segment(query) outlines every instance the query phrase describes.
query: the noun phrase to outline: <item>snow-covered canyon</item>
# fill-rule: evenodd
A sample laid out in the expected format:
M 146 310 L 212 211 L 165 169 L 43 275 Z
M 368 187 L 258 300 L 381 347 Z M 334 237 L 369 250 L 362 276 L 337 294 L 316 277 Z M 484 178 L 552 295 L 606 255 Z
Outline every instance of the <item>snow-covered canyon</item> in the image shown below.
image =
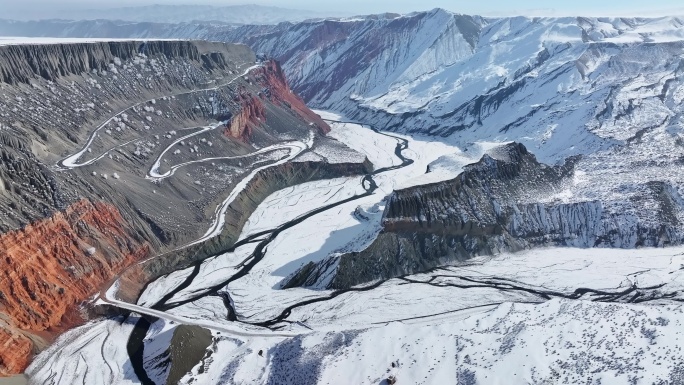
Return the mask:
M 278 104 L 277 124 L 254 146 L 224 153 L 210 146 L 223 122 L 158 131 L 167 139 L 139 177 L 146 186 L 162 185 L 196 169 L 209 179 L 214 163 L 250 168 L 212 191 L 202 221 L 177 224 L 191 228 L 197 236 L 131 267 L 110 281 L 90 303 L 107 316 L 66 333 L 36 359 L 27 372 L 35 383 L 327 384 L 332 383 L 377 384 L 674 384 L 684 383 L 682 332 L 684 292 L 684 176 L 683 78 L 684 24 L 680 18 L 483 18 L 435 10 L 411 14 L 318 20 L 267 26 L 160 25 L 158 32 L 165 38 L 195 37 L 248 43 L 258 53 L 279 59 L 294 88 L 333 130 L 325 136 L 300 123 L 291 135 L 289 102 Z M 111 140 L 100 132 L 129 110 L 112 108 L 111 119 L 95 128 L 83 147 L 61 157 L 60 172 L 89 167 L 132 141 Z M 238 84 L 264 98 L 259 76 L 274 71 L 252 61 L 232 66 L 227 78 L 186 92 L 204 94 L 202 108 L 214 106 L 213 91 Z M 173 153 L 191 141 L 203 151 L 184 159 Z M 321 164 L 337 166 L 336 172 L 315 172 Z M 160 108 L 145 97 L 135 107 Z M 250 185 L 268 186 L 251 196 Z
M 307 288 L 282 289 L 283 280 L 307 263 L 320 261 L 330 254 L 360 251 L 378 235 L 387 198 L 397 187 L 408 188 L 436 178 L 424 172 L 429 163 L 460 150 L 429 138 L 398 135 L 395 139 L 354 123 L 332 123 L 332 136 L 367 156 L 376 169 L 390 169 L 373 176 L 378 188 L 364 196 L 370 184 L 361 177 L 316 181 L 278 191 L 262 202 L 246 223 L 240 239 L 254 239 L 233 251 L 161 278 L 148 286 L 133 310 L 156 319 L 142 337 L 144 355 L 141 359 L 151 382 L 165 384 L 181 361 L 168 359 L 177 348 L 183 325 L 212 332 L 204 354 L 193 355 L 190 372 L 179 378 L 179 383 L 208 384 L 218 383 L 319 384 L 347 381 L 363 384 L 385 383 L 394 379 L 402 383 L 515 384 L 544 383 L 574 384 L 581 379 L 584 383 L 675 383 L 682 378 L 680 332 L 684 316 L 680 303 L 684 300 L 682 247 L 631 250 L 552 248 L 471 259 L 431 271 L 357 286 L 349 290 L 326 290 Z M 106 383 L 134 383 L 140 380 L 126 349 L 141 318 L 131 317 L 96 321 L 65 334 L 28 369 L 36 383 L 89 382 Z M 463 165 L 474 163 L 491 150 L 482 143 L 482 153 L 463 155 Z M 407 165 L 394 153 L 401 138 L 408 144 L 401 154 L 414 162 Z M 263 243 L 268 246 L 258 254 L 259 261 L 246 269 Z M 274 229 L 291 222 L 297 223 L 274 235 Z M 337 116 L 320 112 L 327 119 L 344 120 Z M 88 357 L 74 361 L 73 354 Z M 111 302 L 106 294 L 100 301 Z M 456 176 L 443 174 L 441 180 Z

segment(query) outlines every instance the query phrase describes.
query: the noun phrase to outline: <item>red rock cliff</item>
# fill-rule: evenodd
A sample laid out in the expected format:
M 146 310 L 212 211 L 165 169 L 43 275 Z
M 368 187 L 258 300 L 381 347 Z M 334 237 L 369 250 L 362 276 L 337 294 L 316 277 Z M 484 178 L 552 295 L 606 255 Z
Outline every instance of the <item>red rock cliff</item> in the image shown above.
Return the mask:
M 78 306 L 100 289 L 101 285 L 110 279 L 126 266 L 143 259 L 150 254 L 150 246 L 132 234 L 118 210 L 111 205 L 83 200 L 50 218 L 39 221 L 21 230 L 10 232 L 0 236 L 0 320 L 7 319 L 7 325 L 0 325 L 0 375 L 22 372 L 35 348 L 26 335 L 40 335 L 48 338 L 78 324 L 83 321 L 78 312 Z
M 250 139 L 253 128 L 261 124 L 265 119 L 264 106 L 260 99 L 250 94 L 242 87 L 235 99 L 240 105 L 240 112 L 233 117 L 223 133 L 227 136 L 242 140 L 246 142 Z
M 268 97 L 274 103 L 289 108 L 307 122 L 312 124 L 323 134 L 330 132 L 330 127 L 318 115 L 311 111 L 301 98 L 294 93 L 289 86 L 284 73 L 278 62 L 274 60 L 269 60 L 261 67 L 252 72 L 255 76 L 259 85 L 265 89 Z
M 322 134 L 327 134 L 331 128 L 316 114 L 307 107 L 303 100 L 291 91 L 280 65 L 275 60 L 265 62 L 263 66 L 250 72 L 249 77 L 256 79 L 257 84 L 262 88 L 260 96 L 269 99 L 272 103 L 291 110 L 303 120 L 315 126 Z M 235 98 L 241 107 L 239 113 L 234 116 L 223 133 L 227 136 L 249 142 L 253 128 L 265 121 L 264 106 L 260 99 L 252 95 L 242 87 Z
M 0 328 L 0 376 L 6 376 L 21 373 L 28 365 L 34 349 L 32 341 L 25 335 L 21 331 L 13 330 L 13 328 Z

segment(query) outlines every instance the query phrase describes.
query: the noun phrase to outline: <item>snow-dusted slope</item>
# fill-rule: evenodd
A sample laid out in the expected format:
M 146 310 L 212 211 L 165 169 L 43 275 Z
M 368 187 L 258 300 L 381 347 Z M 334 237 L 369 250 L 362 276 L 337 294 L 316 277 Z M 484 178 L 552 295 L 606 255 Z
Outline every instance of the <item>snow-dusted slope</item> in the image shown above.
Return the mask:
M 272 56 L 281 61 L 293 87 L 311 106 L 340 111 L 350 117 L 393 130 L 415 132 L 448 137 L 464 148 L 474 141 L 520 141 L 545 162 L 554 163 L 574 154 L 587 154 L 639 139 L 654 130 L 678 124 L 683 94 L 679 71 L 684 29 L 681 18 L 669 17 L 655 19 L 597 18 L 485 18 L 455 14 L 438 9 L 404 16 L 387 15 L 236 27 L 213 24 L 160 24 L 95 21 L 76 22 L 50 21 L 34 23 L 0 22 L 0 34 L 72 37 L 118 37 L 195 38 L 246 43 L 258 52 Z
M 293 85 L 313 106 L 342 111 L 348 116 L 395 130 L 428 133 L 452 138 L 463 145 L 475 139 L 519 140 L 545 161 L 556 161 L 575 154 L 591 153 L 616 143 L 624 143 L 652 129 L 677 123 L 681 100 L 680 59 L 684 30 L 681 19 L 674 17 L 656 19 L 518 18 L 487 19 L 453 14 L 440 9 L 398 17 L 372 17 L 350 20 L 328 20 L 270 27 L 243 27 L 217 35 L 225 40 L 245 41 L 259 52 L 264 52 L 281 60 Z
M 574 170 L 563 184 L 515 202 L 531 206 L 521 210 L 513 228 L 534 217 L 532 227 L 543 236 L 549 235 L 549 224 L 564 229 L 567 223 L 611 223 L 605 232 L 592 229 L 596 236 L 621 237 L 622 241 L 608 243 L 618 247 L 681 243 L 681 235 L 661 237 L 668 229 L 677 229 L 684 217 L 684 179 L 679 171 L 684 154 L 684 128 L 682 121 L 684 90 L 682 53 L 684 49 L 684 25 L 679 17 L 653 18 L 484 18 L 458 15 L 440 9 L 397 17 L 388 15 L 345 20 L 314 21 L 271 27 L 242 27 L 225 33 L 225 40 L 240 40 L 283 61 L 285 69 L 296 87 L 313 106 L 339 111 L 350 118 L 393 131 L 431 136 L 461 148 L 431 164 L 429 170 L 438 182 L 445 170 L 462 168 L 464 154 L 481 153 L 482 144 L 520 142 L 540 161 L 550 165 L 561 164 L 574 155 Z M 447 222 L 458 222 L 463 213 L 455 209 L 445 213 Z M 630 234 L 649 232 L 655 235 L 654 242 L 643 242 Z M 606 245 L 600 241 L 583 242 L 582 247 Z M 425 189 L 411 189 L 406 196 L 423 194 Z M 548 209 L 549 223 L 536 214 Z

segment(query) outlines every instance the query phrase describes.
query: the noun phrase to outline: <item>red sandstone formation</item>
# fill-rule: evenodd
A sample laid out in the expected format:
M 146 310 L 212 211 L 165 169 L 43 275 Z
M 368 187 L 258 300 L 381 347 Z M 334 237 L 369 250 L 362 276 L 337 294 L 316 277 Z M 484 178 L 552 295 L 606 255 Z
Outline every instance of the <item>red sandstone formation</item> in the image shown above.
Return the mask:
M 97 292 L 102 284 L 110 279 L 126 266 L 143 259 L 150 254 L 150 245 L 134 236 L 116 208 L 110 205 L 82 200 L 49 218 L 34 223 L 21 230 L 10 232 L 0 236 L 0 319 L 6 319 L 10 327 L 0 331 L 0 374 L 20 373 L 27 364 L 33 349 L 33 344 L 26 336 L 16 333 L 16 328 L 31 333 L 43 333 L 48 337 L 72 327 L 83 321 L 78 312 L 78 305 Z
M 269 60 L 261 67 L 253 72 L 257 79 L 259 85 L 265 88 L 272 103 L 289 108 L 305 121 L 312 124 L 323 134 L 330 132 L 330 127 L 319 116 L 309 109 L 302 99 L 294 93 L 289 86 L 284 73 L 278 62 L 274 60 Z
M 295 94 L 290 89 L 280 65 L 276 61 L 272 60 L 267 62 L 261 67 L 252 71 L 248 76 L 256 78 L 257 84 L 262 87 L 261 96 L 269 99 L 272 103 L 291 110 L 305 121 L 316 127 L 323 134 L 327 134 L 331 128 L 316 114 L 308 108 L 304 102 Z M 233 117 L 224 131 L 224 135 L 245 141 L 249 141 L 253 128 L 265 121 L 264 106 L 260 99 L 241 89 L 235 100 L 240 103 L 241 108 L 239 113 Z
M 18 332 L 0 328 L 0 376 L 7 376 L 20 373 L 28 366 L 33 350 L 33 344 L 31 340 L 23 334 Z
M 251 139 L 251 134 L 254 127 L 260 125 L 265 119 L 264 106 L 260 99 L 250 94 L 243 89 L 241 89 L 236 98 L 241 107 L 240 112 L 231 119 L 231 121 L 224 131 L 224 135 L 247 142 Z

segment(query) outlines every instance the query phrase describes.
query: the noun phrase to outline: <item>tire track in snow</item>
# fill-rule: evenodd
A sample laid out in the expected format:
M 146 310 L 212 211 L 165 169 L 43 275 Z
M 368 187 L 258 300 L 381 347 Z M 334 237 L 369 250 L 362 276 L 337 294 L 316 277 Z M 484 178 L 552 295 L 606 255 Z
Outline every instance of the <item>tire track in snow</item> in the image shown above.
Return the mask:
M 188 165 L 220 160 L 224 160 L 243 159 L 283 149 L 288 149 L 292 152 L 293 146 L 287 144 L 287 142 L 269 146 L 248 154 L 235 156 L 216 157 L 206 158 L 186 162 L 173 166 L 166 173 L 160 173 L 159 170 L 163 156 L 174 146 L 180 142 L 191 137 L 212 130 L 221 125 L 219 123 L 218 125 L 204 128 L 196 133 L 180 138 L 170 145 L 162 152 L 148 172 L 146 179 L 153 181 L 159 181 L 174 175 L 177 170 Z

